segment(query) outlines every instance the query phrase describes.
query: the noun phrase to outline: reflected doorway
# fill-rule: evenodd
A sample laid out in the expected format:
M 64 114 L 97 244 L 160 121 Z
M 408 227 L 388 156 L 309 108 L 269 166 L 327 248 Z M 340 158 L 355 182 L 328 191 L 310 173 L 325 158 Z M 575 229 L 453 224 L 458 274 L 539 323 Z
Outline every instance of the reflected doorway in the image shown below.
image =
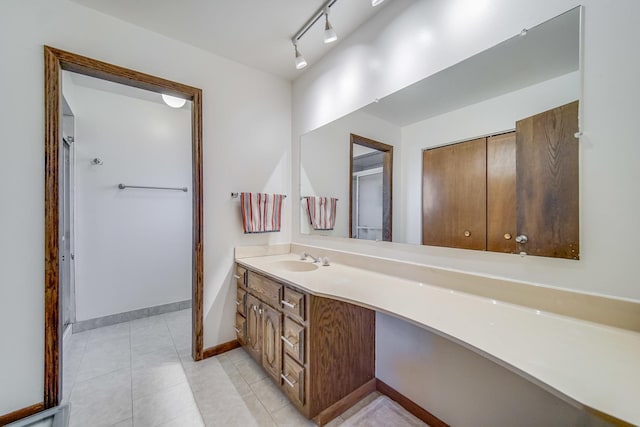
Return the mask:
M 349 237 L 357 239 L 381 241 L 392 241 L 392 184 L 393 146 L 357 135 L 351 133 L 350 138 L 350 204 Z

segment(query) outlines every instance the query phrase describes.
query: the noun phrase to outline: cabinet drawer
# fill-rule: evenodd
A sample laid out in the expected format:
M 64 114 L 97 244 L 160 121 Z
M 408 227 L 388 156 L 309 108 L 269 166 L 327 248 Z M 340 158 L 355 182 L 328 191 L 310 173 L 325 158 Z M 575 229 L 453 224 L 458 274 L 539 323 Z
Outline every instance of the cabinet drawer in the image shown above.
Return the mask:
M 234 277 L 238 286 L 239 287 L 246 288 L 247 284 L 247 277 L 248 273 L 246 269 L 245 268 L 241 266 L 236 264 L 236 270 L 234 274 Z
M 237 289 L 237 294 L 236 298 L 235 303 L 237 307 L 237 312 L 242 315 L 246 317 L 246 292 L 243 288 L 239 287 Z
M 281 301 L 281 306 L 284 313 L 295 317 L 305 322 L 305 294 L 299 292 L 285 286 L 283 293 L 283 298 Z
M 249 272 L 248 275 L 248 288 L 261 300 L 275 308 L 280 307 L 280 298 L 282 286 L 278 283 L 259 275 Z
M 246 318 L 240 314 L 236 312 L 235 332 L 236 331 L 237 338 L 239 342 L 241 345 L 245 345 L 246 339 Z
M 298 403 L 302 407 L 305 402 L 305 369 L 286 354 L 284 357 L 283 372 L 281 376 L 283 382 L 282 386 L 285 392 L 293 401 Z
M 305 327 L 300 325 L 291 319 L 287 317 L 284 321 L 283 333 L 281 338 L 282 340 L 285 353 L 304 366 L 305 360 Z

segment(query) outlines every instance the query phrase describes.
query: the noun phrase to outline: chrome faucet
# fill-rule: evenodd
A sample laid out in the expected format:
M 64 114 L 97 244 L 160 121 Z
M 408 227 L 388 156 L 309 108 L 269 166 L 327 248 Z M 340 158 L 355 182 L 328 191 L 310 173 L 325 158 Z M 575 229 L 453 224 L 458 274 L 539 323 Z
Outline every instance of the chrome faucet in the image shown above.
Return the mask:
M 305 252 L 304 251 L 301 255 L 300 259 L 302 260 L 306 260 L 307 258 L 308 257 L 312 259 L 314 263 L 320 263 L 324 266 L 328 266 L 330 265 L 329 258 L 320 256 L 316 257 L 312 256 L 312 255 Z
M 316 263 L 320 262 L 320 257 L 315 257 L 310 254 L 303 252 L 301 255 L 301 260 L 306 260 L 307 258 L 308 257 L 312 259 L 314 263 Z

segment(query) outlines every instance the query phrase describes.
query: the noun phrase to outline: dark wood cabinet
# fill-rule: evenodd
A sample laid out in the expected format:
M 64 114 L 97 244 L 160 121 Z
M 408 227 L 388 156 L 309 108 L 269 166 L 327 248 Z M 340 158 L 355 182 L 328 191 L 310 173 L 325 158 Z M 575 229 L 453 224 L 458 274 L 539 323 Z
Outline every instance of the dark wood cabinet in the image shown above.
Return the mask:
M 422 243 L 426 245 L 482 250 L 486 249 L 486 137 L 461 143 L 423 151 L 423 234 Z
M 262 348 L 262 335 L 261 330 L 262 326 L 261 321 L 260 310 L 261 302 L 252 295 L 248 295 L 247 299 L 246 336 L 246 348 L 251 355 L 259 362 L 261 362 Z
M 493 136 L 487 138 L 487 250 L 496 252 L 515 253 L 517 249 L 515 240 L 517 231 L 516 224 L 516 135 L 514 131 L 504 134 Z
M 299 289 L 248 270 L 247 275 L 245 318 L 237 312 L 236 329 L 244 321 L 246 333 L 240 342 L 282 389 L 296 408 L 307 417 L 322 426 L 375 389 L 375 313 L 371 310 L 348 303 L 311 295 Z
M 269 374 L 273 378 L 279 383 L 282 370 L 282 343 L 281 339 L 282 333 L 282 314 L 264 303 L 259 310 L 262 322 L 262 366 Z
M 519 251 L 534 255 L 575 259 L 579 259 L 579 154 L 578 139 L 574 137 L 578 129 L 578 101 L 527 118 L 516 123 L 517 146 L 517 218 L 518 234 L 527 237 L 526 243 L 518 243 Z
M 564 258 L 579 259 L 579 155 L 578 140 L 574 136 L 578 129 L 578 101 L 521 120 L 516 123 L 516 131 L 423 151 L 423 206 L 422 243 L 427 245 Z

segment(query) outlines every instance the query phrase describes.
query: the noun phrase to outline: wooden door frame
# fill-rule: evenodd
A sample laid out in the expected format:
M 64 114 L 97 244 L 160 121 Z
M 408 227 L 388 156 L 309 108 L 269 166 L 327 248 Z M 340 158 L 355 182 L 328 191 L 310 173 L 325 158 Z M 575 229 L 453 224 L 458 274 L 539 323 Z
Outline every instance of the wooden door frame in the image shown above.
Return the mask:
M 60 372 L 59 355 L 61 343 L 61 329 L 59 311 L 59 165 L 61 101 L 61 79 L 63 70 L 160 93 L 181 97 L 192 101 L 192 201 L 193 205 L 192 272 L 192 356 L 197 361 L 203 358 L 203 260 L 202 133 L 202 90 L 197 88 L 164 79 L 50 47 L 45 45 L 44 49 L 45 153 L 45 171 L 44 218 L 45 226 L 44 259 L 44 306 L 45 310 L 44 339 L 44 409 L 59 405 Z
M 392 190 L 393 178 L 393 146 L 351 133 L 350 138 L 349 173 L 349 238 L 352 238 L 353 234 L 352 226 L 353 222 L 353 148 L 354 144 L 360 145 L 383 152 L 383 226 L 382 240 L 392 242 L 392 230 L 393 194 Z M 384 195 L 387 191 L 388 197 Z M 388 234 L 384 233 L 388 230 Z

